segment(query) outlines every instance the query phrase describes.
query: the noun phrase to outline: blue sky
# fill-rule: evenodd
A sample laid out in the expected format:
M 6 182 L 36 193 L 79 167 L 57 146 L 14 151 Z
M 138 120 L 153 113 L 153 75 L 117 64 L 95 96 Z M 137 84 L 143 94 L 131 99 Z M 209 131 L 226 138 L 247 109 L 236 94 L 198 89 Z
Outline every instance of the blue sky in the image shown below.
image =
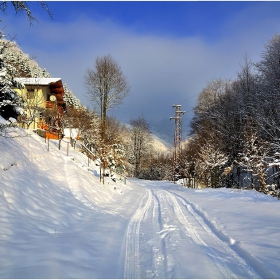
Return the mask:
M 13 36 L 24 52 L 35 57 L 40 66 L 46 68 L 53 77 L 60 77 L 85 105 L 92 107 L 85 96 L 84 77 L 87 68 L 94 68 L 95 57 L 111 54 L 119 63 L 131 87 L 131 92 L 122 105 L 114 109 L 111 114 L 126 122 L 143 114 L 148 121 L 166 119 L 174 115 L 172 105 L 181 104 L 183 110 L 188 111 L 182 122 L 187 126 L 199 94 L 209 81 L 215 78 L 235 78 L 246 53 L 253 62 L 259 61 L 265 45 L 275 33 L 280 33 L 280 2 L 213 2 L 209 1 L 203 2 L 165 1 L 145 2 L 99 2 L 89 1 L 83 2 L 53 1 L 47 2 L 54 18 L 50 19 L 45 11 L 35 2 L 29 6 L 39 21 L 30 27 L 27 18 L 22 15 L 15 15 L 11 7 L 8 7 L 7 15 L 2 15 L 2 26 L 6 26 L 5 33 Z

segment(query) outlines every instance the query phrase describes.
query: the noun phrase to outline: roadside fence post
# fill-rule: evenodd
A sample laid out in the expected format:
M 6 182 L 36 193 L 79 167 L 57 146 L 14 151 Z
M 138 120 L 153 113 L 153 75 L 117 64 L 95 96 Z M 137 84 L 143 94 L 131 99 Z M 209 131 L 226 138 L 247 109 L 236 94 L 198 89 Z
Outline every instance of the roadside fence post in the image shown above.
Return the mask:
M 69 142 L 67 142 L 67 157 L 69 153 Z

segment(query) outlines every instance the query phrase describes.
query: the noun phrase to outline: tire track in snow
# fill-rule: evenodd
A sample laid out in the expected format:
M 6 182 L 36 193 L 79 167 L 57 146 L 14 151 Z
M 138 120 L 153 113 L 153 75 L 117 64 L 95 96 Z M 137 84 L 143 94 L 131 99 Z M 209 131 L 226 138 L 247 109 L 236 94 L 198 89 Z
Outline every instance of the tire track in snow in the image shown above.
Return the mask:
M 166 254 L 166 248 L 165 239 L 161 237 L 161 232 L 163 231 L 162 220 L 162 210 L 161 208 L 162 206 L 160 202 L 159 198 L 157 194 L 154 190 L 152 190 L 153 200 L 152 223 L 153 227 L 152 246 L 152 251 L 153 257 L 152 268 L 151 273 L 152 271 L 152 277 L 147 277 L 150 278 L 162 278 L 160 279 L 166 278 L 167 263 L 165 262 L 167 261 Z
M 152 194 L 150 190 L 146 188 L 146 194 L 142 199 L 139 207 L 134 214 L 130 221 L 128 225 L 126 236 L 125 264 L 124 269 L 124 278 L 129 279 L 140 279 L 140 254 L 139 249 L 140 229 L 140 225 L 143 218 L 147 210 L 150 206 L 152 202 Z
M 222 242 L 227 244 L 228 249 L 229 253 L 233 254 L 238 260 L 243 268 L 248 272 L 248 276 L 252 278 L 264 278 L 273 279 L 278 277 L 272 273 L 264 268 L 262 264 L 248 252 L 241 247 L 239 243 L 216 228 L 207 218 L 205 213 L 200 210 L 196 208 L 196 206 L 185 198 L 178 194 L 171 192 L 174 196 L 178 198 L 184 206 L 194 217 L 203 227 L 207 232 L 218 239 Z
M 236 276 L 228 267 L 221 256 L 211 247 L 208 246 L 194 228 L 194 226 L 187 220 L 186 215 L 181 207 L 178 202 L 173 193 L 172 194 L 166 191 L 164 191 L 169 198 L 174 207 L 174 211 L 178 219 L 183 225 L 189 237 L 190 236 L 194 242 L 201 246 L 206 253 L 211 257 L 211 259 L 215 258 L 215 263 L 220 271 L 221 271 L 225 278 L 237 278 Z M 188 208 L 183 207 L 186 209 Z
M 171 211 L 172 206 L 169 202 L 168 198 L 166 194 L 162 189 L 155 186 L 153 189 L 154 203 L 157 207 L 154 207 L 153 222 L 154 226 L 153 235 L 153 250 L 158 249 L 154 255 L 153 265 L 153 269 L 156 278 L 167 279 L 172 279 L 177 277 L 174 273 L 176 263 L 176 259 L 174 259 L 174 253 L 176 240 L 180 239 L 179 233 L 179 229 L 176 224 L 174 220 L 174 214 L 172 210 Z M 171 226 L 170 221 L 172 224 Z
M 261 267 L 257 269 L 259 262 L 240 248 L 232 239 L 225 240 L 216 232 L 215 227 L 206 217 L 205 215 L 186 199 L 178 194 L 158 188 L 156 185 L 150 188 L 146 187 L 146 192 L 141 201 L 138 208 L 129 222 L 126 234 L 124 278 L 174 278 L 177 274 L 175 269 L 184 263 L 174 260 L 174 242 L 179 232 L 186 235 L 193 243 L 198 245 L 199 247 L 211 261 L 220 274 L 222 278 L 275 278 L 275 276 Z M 152 228 L 144 235 L 149 242 L 145 245 L 141 244 L 140 227 L 144 229 L 150 221 Z M 172 220 L 175 225 L 176 230 L 169 235 Z M 146 274 L 141 270 L 141 265 L 145 266 Z M 147 252 L 151 252 L 151 257 L 146 258 Z
M 169 225 L 166 229 L 165 221 L 174 218 L 169 216 L 169 212 L 163 209 L 167 203 L 165 194 L 160 191 L 156 186 L 154 189 L 153 185 L 148 185 L 147 188 L 151 193 L 151 200 L 147 208 L 141 221 L 141 229 L 145 230 L 141 232 L 141 236 L 138 237 L 140 241 L 139 248 L 140 251 L 138 256 L 140 265 L 140 270 L 138 273 L 138 277 L 136 274 L 132 277 L 136 277 L 143 279 L 151 279 L 156 278 L 161 279 L 172 278 L 172 272 L 168 270 L 168 261 L 169 257 L 167 253 L 168 249 L 166 245 L 166 238 L 168 237 L 169 229 Z

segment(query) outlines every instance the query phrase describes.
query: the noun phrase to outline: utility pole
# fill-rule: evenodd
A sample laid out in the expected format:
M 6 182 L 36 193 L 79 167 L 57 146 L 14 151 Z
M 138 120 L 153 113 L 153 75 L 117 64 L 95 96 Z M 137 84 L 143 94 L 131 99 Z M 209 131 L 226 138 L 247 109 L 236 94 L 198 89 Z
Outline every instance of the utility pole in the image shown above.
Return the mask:
M 173 163 L 173 179 L 174 183 L 178 180 L 181 172 L 182 158 L 181 160 L 182 152 L 182 119 L 181 115 L 186 113 L 187 112 L 181 110 L 181 105 L 174 105 L 171 107 L 175 108 L 175 117 L 170 117 L 170 120 L 175 120 L 174 133 L 174 144 Z

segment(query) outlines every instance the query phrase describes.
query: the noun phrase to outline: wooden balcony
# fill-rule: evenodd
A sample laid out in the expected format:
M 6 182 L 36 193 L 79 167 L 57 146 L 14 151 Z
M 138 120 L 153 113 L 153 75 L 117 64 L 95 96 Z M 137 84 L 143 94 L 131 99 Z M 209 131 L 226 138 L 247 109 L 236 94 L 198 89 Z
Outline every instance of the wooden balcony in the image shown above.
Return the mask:
M 62 115 L 64 114 L 64 109 L 62 105 L 60 104 L 64 104 L 64 103 L 53 101 L 46 101 L 45 104 L 45 108 L 48 109 L 56 109 L 56 111 Z
M 56 106 L 56 102 L 54 101 L 46 101 L 45 104 L 45 108 L 48 109 L 55 108 Z

